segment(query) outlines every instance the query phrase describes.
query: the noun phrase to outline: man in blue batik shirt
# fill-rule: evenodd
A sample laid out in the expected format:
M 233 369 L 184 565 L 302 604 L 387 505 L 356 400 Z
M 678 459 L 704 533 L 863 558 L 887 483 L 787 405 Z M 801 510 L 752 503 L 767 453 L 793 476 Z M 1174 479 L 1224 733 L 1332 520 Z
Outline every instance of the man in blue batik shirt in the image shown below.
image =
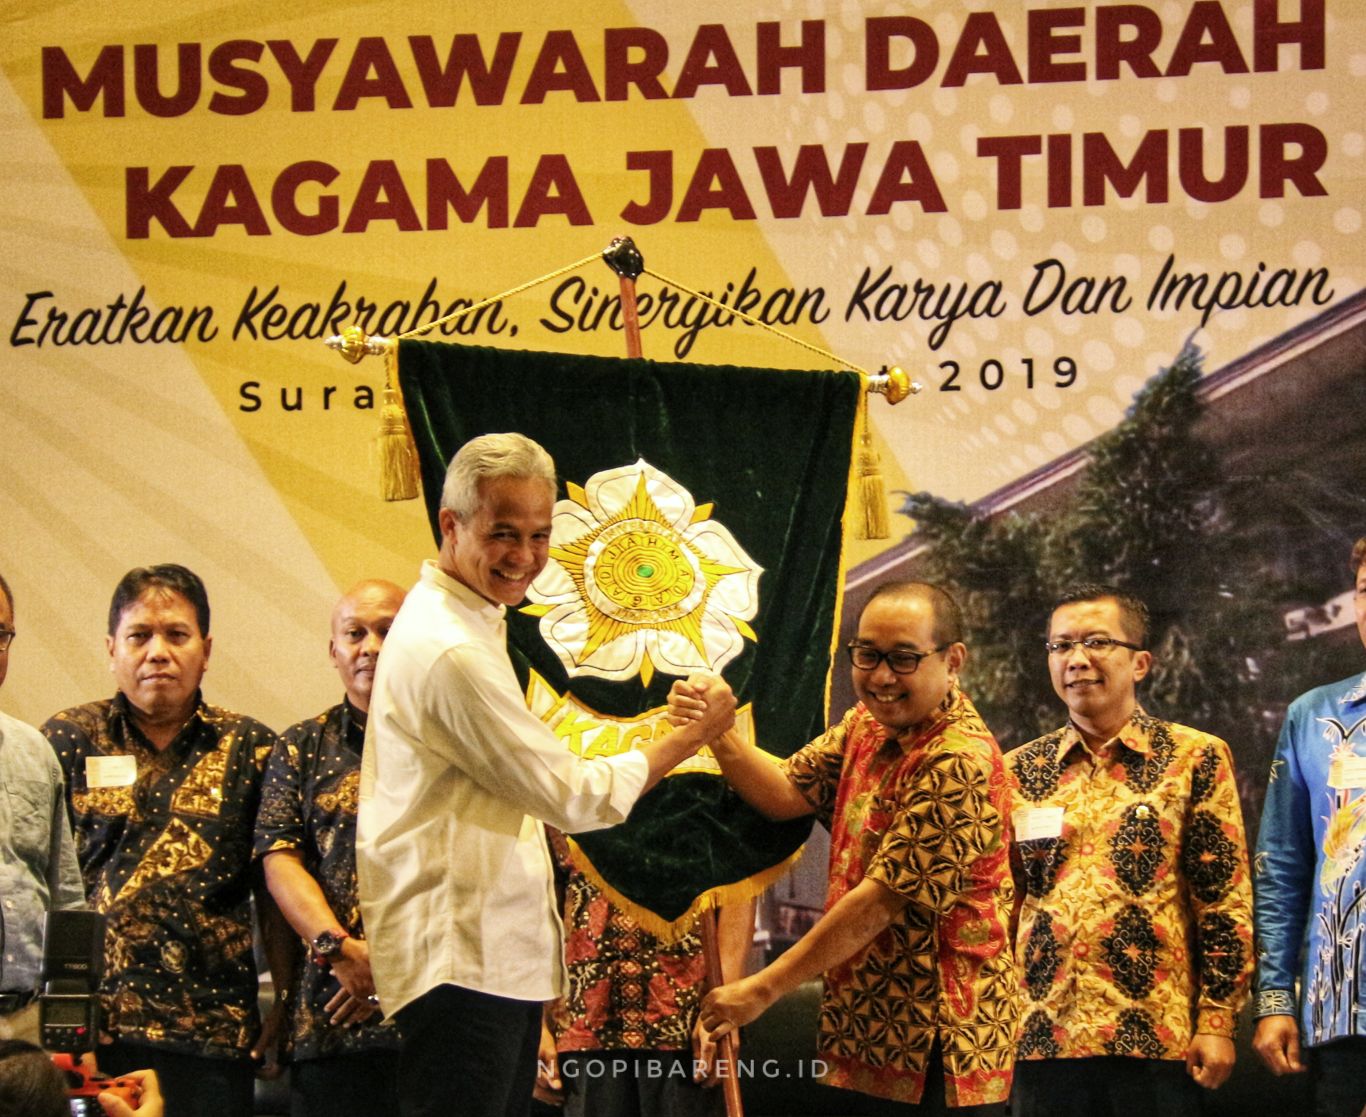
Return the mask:
M 1358 1117 L 1366 1103 L 1366 677 L 1364 673 L 1306 692 L 1290 706 L 1272 765 L 1254 864 L 1255 922 L 1259 950 L 1254 1048 L 1277 1076 L 1311 1069 L 1316 1117 Z M 1351 554 L 1356 622 L 1362 640 L 1366 645 L 1366 537 L 1356 542 Z

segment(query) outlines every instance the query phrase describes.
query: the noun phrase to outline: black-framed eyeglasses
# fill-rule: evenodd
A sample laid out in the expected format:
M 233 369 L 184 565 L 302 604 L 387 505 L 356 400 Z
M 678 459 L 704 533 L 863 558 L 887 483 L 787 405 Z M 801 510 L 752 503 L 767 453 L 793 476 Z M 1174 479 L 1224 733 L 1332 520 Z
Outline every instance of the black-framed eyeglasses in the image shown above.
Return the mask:
M 875 670 L 884 659 L 892 671 L 899 675 L 909 675 L 916 672 L 922 660 L 946 650 L 952 643 L 946 643 L 927 652 L 921 652 L 905 649 L 894 649 L 885 653 L 867 644 L 852 642 L 846 648 L 850 660 L 854 667 L 868 671 Z
M 1074 647 L 1080 646 L 1089 653 L 1105 654 L 1117 646 L 1137 651 L 1144 650 L 1140 645 L 1104 636 L 1092 636 L 1079 640 L 1045 641 L 1045 648 L 1049 655 L 1063 655 L 1070 654 Z
M 6 628 L 0 628 L 0 653 L 7 652 L 13 640 L 17 634 L 15 630 Z

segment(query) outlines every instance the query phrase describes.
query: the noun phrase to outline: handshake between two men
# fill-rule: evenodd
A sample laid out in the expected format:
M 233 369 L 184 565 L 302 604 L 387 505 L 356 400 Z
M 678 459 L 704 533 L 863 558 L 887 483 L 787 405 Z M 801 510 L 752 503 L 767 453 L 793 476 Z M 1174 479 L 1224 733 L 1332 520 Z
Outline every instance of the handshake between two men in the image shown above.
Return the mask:
M 707 740 L 727 781 L 748 804 L 773 821 L 787 820 L 814 813 L 813 807 L 772 757 L 734 732 L 734 697 L 726 681 L 710 675 L 696 675 L 673 684 L 668 699 L 668 718 L 675 727 L 699 726 L 704 722 L 723 725 L 718 735 Z M 724 1036 L 753 1021 L 791 987 L 824 971 L 824 954 L 818 970 L 803 966 L 795 980 L 774 980 L 776 966 L 714 989 L 704 999 L 700 1019 L 708 1049 Z M 721 711 L 728 709 L 732 712 L 727 719 Z

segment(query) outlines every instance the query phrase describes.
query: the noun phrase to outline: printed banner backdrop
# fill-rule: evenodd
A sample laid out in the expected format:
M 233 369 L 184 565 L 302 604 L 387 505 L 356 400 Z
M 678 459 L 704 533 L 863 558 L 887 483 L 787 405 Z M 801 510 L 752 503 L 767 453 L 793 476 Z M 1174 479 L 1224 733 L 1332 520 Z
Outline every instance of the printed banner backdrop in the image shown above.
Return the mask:
M 611 755 L 670 730 L 663 710 L 671 682 L 695 672 L 722 673 L 736 693 L 752 735 L 771 752 L 785 757 L 825 727 L 825 686 L 836 625 L 844 509 L 861 387 L 856 373 L 802 372 L 536 353 L 410 341 L 399 347 L 399 373 L 422 464 L 424 495 L 434 534 L 447 461 L 469 437 L 500 430 L 522 431 L 549 449 L 568 493 L 555 507 L 549 565 L 532 586 L 529 605 L 508 612 L 510 646 L 525 665 L 529 703 L 570 751 L 582 756 Z M 748 808 L 728 788 L 708 752 L 650 791 L 622 826 L 576 837 L 598 874 L 615 892 L 666 923 L 679 920 L 706 891 L 745 880 L 781 864 L 805 840 L 810 820 L 775 826 Z
M 1063 0 L 645 4 L 493 5 L 112 0 L 83 22 L 65 5 L 10 3 L 1 49 L 0 306 L 7 356 L 0 373 L 0 568 L 14 588 L 18 632 L 0 705 L 31 723 L 112 689 L 101 637 L 111 588 L 129 566 L 174 559 L 202 573 L 213 597 L 215 638 L 207 696 L 282 727 L 335 702 L 339 688 L 326 659 L 327 616 L 337 593 L 366 575 L 410 583 L 432 544 L 420 505 L 379 503 L 372 449 L 382 368 L 342 363 L 321 341 L 353 320 L 388 334 L 556 269 L 630 234 L 653 269 L 868 367 L 897 362 L 926 385 L 918 397 L 870 409 L 889 486 L 993 509 L 1070 471 L 1085 448 L 1119 424 L 1137 391 L 1193 338 L 1210 388 L 1241 414 L 1218 413 L 1230 446 L 1328 446 L 1337 456 L 1362 443 L 1361 309 L 1366 8 L 1352 0 L 1173 0 L 1084 6 Z M 567 274 L 484 311 L 445 340 L 598 356 L 622 354 L 615 278 L 604 268 Z M 809 355 L 646 278 L 645 356 L 720 365 L 809 368 Z M 1313 564 L 1363 527 L 1363 509 L 1344 501 L 1331 525 L 1316 516 L 1268 527 L 1261 540 Z M 1288 599 L 1266 598 L 1275 622 L 1292 604 L 1307 643 L 1332 637 L 1317 618 L 1346 584 L 1325 561 Z M 893 539 L 850 549 L 851 582 L 899 570 L 912 520 L 893 515 Z M 1312 388 L 1316 421 L 1281 429 L 1291 386 Z M 1288 359 L 1332 340 L 1332 362 Z

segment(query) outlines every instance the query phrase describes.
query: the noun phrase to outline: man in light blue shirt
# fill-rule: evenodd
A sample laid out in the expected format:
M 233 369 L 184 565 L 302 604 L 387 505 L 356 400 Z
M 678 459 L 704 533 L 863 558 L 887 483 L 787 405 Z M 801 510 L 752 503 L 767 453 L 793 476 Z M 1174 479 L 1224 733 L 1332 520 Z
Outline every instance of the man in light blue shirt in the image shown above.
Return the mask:
M 39 1021 L 36 997 L 40 982 L 45 914 L 49 910 L 86 906 L 63 790 L 62 770 L 50 745 L 36 729 L 0 711 L 0 1039 L 39 1040 Z M 0 575 L 0 686 L 6 677 L 10 647 L 15 635 L 13 599 L 8 585 Z
M 1255 922 L 1258 946 L 1255 1050 L 1277 1076 L 1311 1070 L 1316 1117 L 1358 1117 L 1366 1103 L 1366 672 L 1304 693 L 1290 706 L 1273 761 L 1254 864 Z M 1366 537 L 1353 547 L 1350 566 L 1355 582 L 1354 604 L 1358 632 L 1366 645 Z

